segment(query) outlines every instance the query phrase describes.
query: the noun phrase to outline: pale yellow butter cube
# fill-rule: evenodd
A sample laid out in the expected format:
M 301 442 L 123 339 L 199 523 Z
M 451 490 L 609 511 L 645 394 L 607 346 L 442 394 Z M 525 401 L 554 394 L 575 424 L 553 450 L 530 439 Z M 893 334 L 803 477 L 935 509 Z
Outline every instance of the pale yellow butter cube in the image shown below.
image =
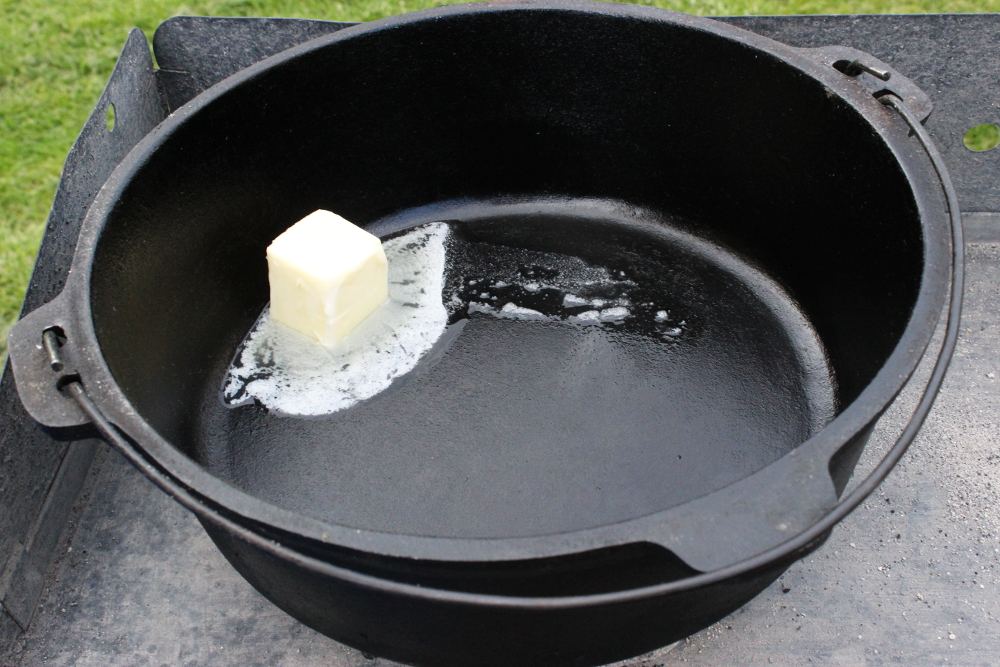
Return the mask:
M 304 218 L 277 237 L 267 249 L 270 289 L 270 317 L 332 348 L 384 302 L 388 295 L 387 261 L 380 239 L 330 211 L 318 210 Z

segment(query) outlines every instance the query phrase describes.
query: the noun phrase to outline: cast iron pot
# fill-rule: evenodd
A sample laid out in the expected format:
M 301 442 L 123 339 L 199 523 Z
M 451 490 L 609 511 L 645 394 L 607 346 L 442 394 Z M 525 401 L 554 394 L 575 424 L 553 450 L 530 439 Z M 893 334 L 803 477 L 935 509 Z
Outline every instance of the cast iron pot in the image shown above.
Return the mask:
M 237 570 L 280 607 L 321 632 L 365 651 L 426 665 L 598 664 L 645 652 L 703 628 L 744 604 L 811 548 L 882 479 L 911 441 L 934 397 L 954 345 L 961 289 L 961 231 L 949 179 L 919 122 L 931 111 L 926 95 L 886 65 L 852 48 L 797 49 L 709 20 L 629 5 L 547 2 L 464 5 L 425 11 L 352 27 L 286 51 L 228 78 L 175 112 L 132 150 L 103 187 L 85 218 L 65 292 L 15 325 L 8 342 L 18 389 L 29 414 L 57 435 L 77 438 L 84 427 L 96 430 L 194 513 Z M 382 236 L 445 219 L 465 241 L 572 255 L 627 275 L 670 303 L 685 332 L 669 344 L 617 325 L 588 329 L 472 317 L 435 362 L 384 396 L 326 419 L 282 418 L 256 405 L 228 408 L 219 399 L 224 370 L 268 299 L 264 247 L 290 224 L 317 208 L 331 209 Z M 867 481 L 839 500 L 870 431 L 913 374 L 949 298 L 948 330 L 926 393 L 897 445 Z M 476 262 L 453 269 L 474 275 Z

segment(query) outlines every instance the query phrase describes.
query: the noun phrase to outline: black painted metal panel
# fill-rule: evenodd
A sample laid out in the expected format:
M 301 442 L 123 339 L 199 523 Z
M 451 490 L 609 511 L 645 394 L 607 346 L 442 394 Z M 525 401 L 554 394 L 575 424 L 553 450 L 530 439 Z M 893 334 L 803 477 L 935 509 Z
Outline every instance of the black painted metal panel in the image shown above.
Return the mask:
M 931 96 L 936 107 L 926 125 L 947 163 L 964 211 L 1000 211 L 1000 150 L 974 152 L 965 147 L 962 140 L 967 129 L 982 123 L 1000 124 L 1000 14 L 984 15 L 898 15 L 755 17 L 730 17 L 721 20 L 795 46 L 814 47 L 835 44 L 849 45 L 867 52 L 888 63 L 913 80 Z
M 96 191 L 124 155 L 171 110 L 217 81 L 263 58 L 310 39 L 351 25 L 326 22 L 284 19 L 222 19 L 179 17 L 163 23 L 155 37 L 156 54 L 163 71 L 154 72 L 142 34 L 134 30 L 106 89 L 68 157 L 24 307 L 25 314 L 51 299 L 62 287 L 75 244 L 77 228 Z M 796 46 L 850 45 L 873 54 L 913 79 L 931 95 L 937 108 L 926 125 L 946 157 L 965 210 L 976 213 L 965 218 L 970 242 L 1000 241 L 1000 149 L 977 154 L 962 146 L 962 134 L 971 126 L 985 122 L 1000 123 L 1000 15 L 733 17 L 721 19 Z M 6 563 L 0 582 L 0 597 L 7 594 L 22 565 L 25 540 L 37 529 L 46 497 L 52 497 L 49 522 L 44 529 L 50 537 L 75 490 L 51 485 L 67 448 L 42 435 L 20 407 L 9 371 L 5 372 L 0 391 L 0 564 Z M 0 648 L 17 634 L 18 626 L 6 611 L 0 611 Z M 103 122 L 108 101 L 116 104 L 117 130 L 108 133 Z M 84 466 L 85 457 L 77 456 L 75 466 Z
M 231 18 L 178 16 L 167 20 L 158 27 L 153 38 L 154 51 L 159 69 L 157 75 L 163 83 L 171 112 L 215 83 L 265 58 L 317 37 L 325 35 L 356 24 L 299 19 L 267 18 Z
M 6 612 L 22 626 L 28 625 L 41 590 L 42 582 L 57 537 L 93 454 L 93 443 L 59 444 L 43 434 L 22 407 L 8 366 L 0 382 L 0 520 L 0 596 Z M 137 29 L 129 35 L 118 62 L 101 97 L 67 158 L 22 310 L 22 316 L 51 300 L 62 290 L 72 257 L 81 221 L 101 186 L 124 155 L 167 115 L 154 81 L 152 61 L 144 34 Z M 106 116 L 109 103 L 114 105 L 115 129 L 109 131 Z M 73 468 L 57 475 L 64 460 Z

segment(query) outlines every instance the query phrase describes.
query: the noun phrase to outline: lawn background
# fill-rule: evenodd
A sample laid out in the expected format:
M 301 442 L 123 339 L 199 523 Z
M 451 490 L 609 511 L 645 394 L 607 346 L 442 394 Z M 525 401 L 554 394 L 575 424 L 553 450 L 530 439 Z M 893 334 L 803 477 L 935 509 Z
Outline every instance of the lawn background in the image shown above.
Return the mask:
M 369 21 L 400 13 L 450 3 L 433 0 L 347 0 L 339 3 L 314 0 L 130 0 L 0 0 L 0 364 L 6 352 L 6 332 L 18 315 L 65 156 L 100 95 L 130 29 L 140 27 L 149 39 L 160 22 L 174 15 L 261 16 L 299 17 L 343 21 Z M 1000 12 L 1000 0 L 860 0 L 852 3 L 839 0 L 652 0 L 640 3 L 702 15 L 984 12 Z

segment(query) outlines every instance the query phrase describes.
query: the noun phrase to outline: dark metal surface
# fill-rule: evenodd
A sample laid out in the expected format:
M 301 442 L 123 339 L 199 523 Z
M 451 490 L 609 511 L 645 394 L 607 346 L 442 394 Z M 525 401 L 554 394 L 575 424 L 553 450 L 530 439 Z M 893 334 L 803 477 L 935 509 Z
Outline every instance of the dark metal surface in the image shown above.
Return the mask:
M 933 102 L 927 94 L 912 81 L 890 66 L 866 52 L 847 46 L 823 46 L 804 49 L 805 54 L 852 77 L 875 97 L 879 99 L 885 95 L 890 94 L 900 99 L 920 121 L 925 121 L 933 112 Z
M 486 561 L 539 556 L 536 536 L 575 533 L 566 552 L 632 542 L 636 536 L 667 547 L 697 570 L 713 569 L 782 537 L 767 518 L 781 515 L 790 534 L 814 521 L 816 509 L 834 503 L 835 490 L 826 473 L 829 455 L 802 453 L 785 464 L 764 470 L 809 437 L 833 413 L 832 390 L 826 369 L 806 374 L 794 350 L 811 350 L 813 359 L 823 359 L 813 331 L 799 319 L 772 315 L 794 308 L 779 293 L 748 293 L 733 285 L 766 285 L 759 274 L 688 237 L 646 234 L 635 220 L 593 202 L 533 201 L 516 205 L 479 202 L 437 207 L 423 215 L 464 222 L 453 226 L 449 282 L 486 281 L 505 240 L 544 238 L 545 248 L 568 254 L 594 246 L 588 257 L 594 264 L 623 266 L 644 289 L 631 302 L 654 301 L 693 328 L 691 336 L 679 336 L 668 344 L 638 321 L 607 330 L 552 327 L 473 315 L 444 360 L 377 404 L 319 420 L 287 419 L 257 407 L 227 408 L 205 392 L 195 456 L 214 473 L 276 504 L 334 524 L 383 533 L 457 538 L 450 549 Z M 491 552 L 462 549 L 467 538 L 489 538 Z M 725 500 L 694 500 L 726 486 Z M 668 517 L 658 512 L 690 502 L 684 511 Z M 725 415 L 703 407 L 716 402 L 728 406 Z M 745 511 L 715 512 L 717 505 L 739 506 Z M 593 530 L 615 524 L 615 537 Z M 725 535 L 732 540 L 726 547 L 709 535 Z M 415 216 L 394 222 L 405 226 L 422 221 Z M 816 484 L 802 483 L 807 474 L 817 476 Z M 512 590 L 512 581 L 492 586 Z M 684 302 L 677 294 L 700 295 Z
M 153 47 L 159 68 L 155 74 L 166 94 L 170 110 L 174 110 L 217 82 L 267 57 L 314 38 L 337 31 L 355 24 L 297 19 L 269 18 L 254 19 L 189 17 L 179 16 L 164 21 L 157 29 L 153 38 Z
M 67 157 L 23 307 L 22 316 L 53 299 L 62 289 L 72 260 L 80 225 L 97 192 L 120 161 L 135 145 L 167 116 L 153 77 L 153 65 L 144 34 L 136 28 L 129 35 L 118 62 L 103 93 Z M 115 106 L 115 127 L 112 132 L 107 129 L 105 115 L 109 103 Z
M 782 578 L 734 614 L 677 646 L 625 662 L 628 667 L 820 665 L 879 665 L 992 667 L 1000 648 L 1000 561 L 993 549 L 1000 548 L 1000 518 L 993 491 L 1000 483 L 996 452 L 1000 414 L 1000 367 L 994 351 L 1000 346 L 1000 327 L 995 296 L 1000 290 L 1000 245 L 970 246 L 965 326 L 944 390 L 915 444 L 875 495 L 837 527 L 828 541 L 808 558 L 792 565 Z M 273 606 L 232 569 L 194 517 L 104 445 L 103 464 L 94 465 L 92 489 L 72 540 L 63 543 L 48 589 L 32 625 L 5 662 L 16 667 L 160 667 L 164 665 L 255 667 L 395 667 L 396 663 L 366 655 L 307 628 Z M 885 452 L 878 433 L 859 465 L 866 470 Z
M 990 67 L 998 58 L 996 16 L 961 17 L 947 16 L 897 17 L 755 17 L 727 19 L 794 44 L 812 46 L 834 43 L 851 44 L 891 62 L 932 92 L 937 108 L 927 126 L 948 155 L 949 165 L 962 193 L 964 209 L 975 211 L 996 211 L 997 163 L 996 151 L 980 154 L 971 153 L 960 146 L 965 127 L 984 122 L 997 122 L 996 67 Z M 965 218 L 969 242 L 993 240 L 999 236 L 996 214 L 983 213 Z M 4 437 L 9 436 L 18 419 L 5 414 Z M 888 648 L 906 654 L 901 643 Z M 935 493 L 933 485 L 922 485 L 927 493 Z M 103 122 L 103 108 L 98 104 L 98 114 Z M 59 234 L 50 229 L 45 239 Z M 30 437 L 24 437 L 17 443 L 31 442 Z M 886 617 L 884 623 L 892 627 L 892 620 Z M 947 591 L 941 590 L 938 595 L 947 598 Z M 9 372 L 4 379 L 5 386 L 10 380 Z M 917 625 L 917 630 L 929 628 L 925 625 Z
M 91 229 L 76 256 L 79 294 L 62 296 L 59 307 L 51 303 L 45 314 L 37 313 L 17 324 L 11 334 L 15 370 L 31 367 L 32 342 L 46 325 L 60 325 L 70 340 L 63 352 L 80 367 L 94 399 L 104 410 L 118 413 L 108 416 L 139 439 L 148 454 L 175 477 L 215 501 L 257 521 L 317 540 L 322 533 L 334 544 L 389 555 L 457 560 L 539 557 L 586 549 L 577 539 L 535 537 L 531 534 L 487 533 L 498 539 L 534 537 L 530 543 L 524 539 L 508 553 L 497 543 L 484 552 L 481 543 L 462 538 L 481 538 L 483 534 L 453 534 L 419 526 L 415 529 L 436 538 L 403 537 L 375 522 L 349 524 L 360 531 L 343 529 L 343 519 L 314 514 L 331 501 L 317 502 L 308 520 L 260 503 L 255 495 L 269 496 L 266 485 L 258 489 L 246 478 L 236 483 L 256 489 L 251 495 L 239 495 L 180 456 L 164 439 L 215 469 L 192 442 L 202 442 L 191 422 L 202 408 L 188 402 L 216 403 L 211 387 L 219 383 L 202 373 L 222 371 L 218 364 L 228 362 L 229 350 L 225 342 L 241 338 L 248 319 L 261 304 L 265 291 L 257 289 L 261 273 L 246 265 L 245 259 L 276 233 L 277 226 L 301 209 L 307 200 L 348 212 L 358 221 L 372 223 L 385 213 L 420 207 L 429 201 L 477 195 L 488 198 L 496 187 L 515 193 L 551 190 L 570 192 L 578 190 L 586 197 L 609 197 L 610 193 L 630 192 L 631 203 L 648 201 L 653 207 L 683 207 L 692 227 L 707 235 L 717 234 L 730 245 L 770 267 L 811 315 L 826 323 L 816 328 L 837 371 L 840 399 L 851 406 L 838 419 L 847 435 L 831 435 L 839 430 L 830 428 L 800 448 L 783 464 L 796 473 L 775 477 L 790 480 L 789 489 L 803 489 L 823 484 L 826 458 L 862 430 L 896 390 L 894 386 L 916 361 L 910 352 L 893 352 L 892 370 L 880 367 L 895 346 L 911 309 L 900 300 L 915 297 L 920 267 L 906 234 L 917 234 L 909 209 L 915 192 L 927 234 L 925 266 L 919 304 L 905 334 L 916 339 L 904 344 L 920 350 L 936 316 L 944 275 L 941 261 L 940 193 L 904 136 L 900 124 L 884 114 L 870 94 L 833 69 L 799 59 L 794 66 L 805 68 L 828 87 L 821 89 L 814 84 L 795 92 L 781 87 L 797 79 L 759 73 L 760 84 L 774 89 L 765 94 L 758 88 L 742 91 L 754 100 L 754 121 L 740 115 L 719 119 L 743 130 L 737 152 L 726 161 L 711 160 L 711 174 L 719 176 L 719 168 L 729 164 L 728 197 L 714 202 L 708 197 L 677 196 L 675 203 L 660 202 L 663 190 L 649 178 L 680 179 L 691 184 L 673 192 L 690 194 L 710 181 L 702 157 L 717 150 L 692 140 L 697 135 L 675 129 L 706 122 L 711 105 L 706 94 L 694 97 L 694 106 L 659 107 L 645 96 L 646 82 L 629 81 L 619 92 L 619 79 L 603 79 L 613 88 L 596 96 L 577 99 L 591 116 L 587 125 L 579 127 L 574 115 L 551 111 L 571 98 L 569 94 L 550 100 L 547 114 L 557 114 L 539 127 L 555 126 L 552 138 L 537 139 L 538 133 L 525 134 L 520 120 L 511 121 L 506 115 L 513 113 L 517 119 L 530 118 L 539 93 L 529 82 L 523 106 L 505 110 L 494 102 L 495 89 L 487 85 L 473 95 L 470 88 L 460 93 L 463 103 L 456 107 L 440 106 L 444 97 L 437 79 L 448 76 L 465 83 L 474 62 L 495 66 L 482 56 L 483 38 L 478 38 L 467 59 L 450 53 L 461 45 L 452 33 L 421 36 L 424 51 L 447 43 L 448 54 L 427 53 L 425 62 L 436 63 L 424 72 L 400 71 L 393 49 L 404 48 L 384 37 L 389 31 L 377 33 L 381 46 L 372 50 L 365 39 L 338 41 L 324 39 L 301 57 L 260 70 L 259 77 L 238 88 L 232 79 L 229 90 L 216 107 L 230 109 L 240 120 L 229 119 L 220 134 L 211 114 L 195 114 L 191 108 L 185 116 L 173 116 L 158 132 L 155 142 L 147 142 L 144 154 L 132 153 L 128 169 L 116 172 L 117 183 L 104 189 L 100 207 L 91 208 Z M 744 503 L 722 503 L 734 517 L 725 530 L 710 531 L 690 525 L 697 515 L 656 519 L 669 524 L 670 548 L 690 560 L 690 543 L 703 542 L 711 534 L 721 536 L 715 554 L 745 542 L 749 550 L 761 551 L 760 536 L 775 533 L 766 539 L 780 541 L 803 523 L 792 508 L 801 507 L 806 514 L 821 512 L 812 502 L 776 503 L 788 508 L 786 517 L 775 506 L 757 507 L 757 500 Z M 784 162 L 766 161 L 773 150 L 784 160 L 801 145 L 791 138 L 800 134 L 810 139 L 804 160 L 815 152 L 822 155 L 823 168 L 833 173 L 821 179 L 802 178 L 802 170 L 782 176 L 798 186 L 786 188 L 781 203 L 765 195 L 766 183 L 753 182 L 760 174 L 785 173 Z M 465 21 L 467 17 L 498 17 L 505 37 L 490 36 L 504 48 L 496 55 L 512 61 L 497 71 L 516 71 L 524 65 L 516 54 L 532 52 L 529 46 L 510 51 L 511 40 L 530 40 L 535 38 L 522 30 L 520 14 L 500 6 L 484 11 L 477 9 L 448 10 L 448 21 Z M 347 57 L 359 60 L 348 68 L 364 79 L 356 84 L 311 76 L 306 55 L 324 59 L 326 45 L 357 44 Z M 355 117 L 358 100 L 365 99 L 377 110 L 390 103 L 394 108 L 401 90 L 418 97 L 408 123 L 379 124 L 379 133 L 359 132 L 375 116 L 392 113 L 390 109 Z M 590 45 L 590 29 L 567 20 L 589 21 L 612 11 L 613 5 L 580 5 L 579 12 L 562 14 L 547 30 L 559 25 L 567 44 Z M 865 122 L 871 123 L 885 140 L 892 143 L 913 182 L 903 187 L 885 150 L 853 148 L 849 156 L 845 151 L 845 135 L 861 145 L 871 141 L 871 128 L 857 129 Z M 466 131 L 477 138 L 487 109 L 500 115 L 491 124 L 497 134 L 482 135 L 486 144 L 470 152 L 468 144 L 452 144 L 437 128 L 474 121 Z M 310 105 L 296 105 L 297 96 L 331 95 L 338 100 L 346 97 L 354 87 L 355 105 L 342 107 L 345 118 L 318 121 Z M 259 118 L 256 89 L 266 77 L 278 77 L 271 86 L 290 81 L 293 65 L 304 70 L 295 76 L 312 77 L 318 87 L 315 91 L 296 84 L 280 95 L 271 90 L 266 115 Z M 354 165 L 348 171 L 334 163 L 318 182 L 307 181 L 301 165 L 322 160 L 335 144 L 339 155 L 354 154 Z M 594 548 L 631 541 L 643 536 L 660 541 L 647 530 L 606 527 L 607 536 L 589 536 L 582 542 Z M 861 115 L 841 118 L 841 106 L 826 110 L 838 117 L 835 134 L 830 132 L 832 119 L 821 130 L 811 127 L 829 104 L 828 91 L 835 89 Z M 568 68 L 581 66 L 580 61 L 560 55 L 547 60 L 553 81 L 576 87 L 581 74 Z M 565 158 L 567 150 L 585 155 L 595 151 L 607 160 L 631 161 L 633 172 L 604 164 L 601 178 L 595 178 L 594 168 Z M 797 52 L 723 29 L 715 45 L 727 44 L 727 40 L 746 40 L 757 48 L 775 49 L 775 55 L 795 62 Z M 828 292 L 833 285 L 812 279 L 817 266 L 839 281 L 838 294 L 853 293 L 848 311 L 837 311 L 839 299 Z M 719 377 L 732 377 L 732 390 L 725 393 L 732 405 L 742 405 L 738 396 L 759 373 L 749 372 L 746 380 L 735 370 Z M 777 152 L 779 129 L 762 129 L 760 107 L 775 105 L 773 119 L 782 113 L 783 149 Z M 525 150 L 552 162 L 548 170 L 523 172 L 515 165 Z M 161 285 L 182 276 L 201 285 L 198 300 L 169 301 L 197 288 L 178 284 L 176 290 L 162 292 Z M 621 123 L 619 96 L 632 94 L 646 100 L 632 111 L 637 114 L 633 123 Z M 594 517 L 559 526 L 567 531 L 600 526 L 629 517 Z M 236 190 L 209 197 L 204 187 L 220 169 L 229 175 L 219 184 Z M 411 164 L 427 164 L 430 150 L 441 154 L 433 163 L 448 174 L 432 178 L 426 170 L 413 173 Z M 864 227 L 865 245 L 852 243 L 861 230 L 844 226 L 848 219 L 853 226 L 866 216 L 879 218 L 882 225 Z M 615 35 L 614 39 L 629 39 L 645 50 L 661 48 L 659 38 L 651 33 L 643 37 Z M 677 159 L 666 164 L 654 157 L 661 153 L 644 148 L 649 142 L 668 143 Z M 23 398 L 33 413 L 40 416 L 49 403 L 48 395 L 37 399 L 27 389 Z M 550 238 L 540 233 L 550 225 L 544 215 L 535 223 L 524 222 L 527 237 Z M 788 95 L 802 95 L 798 118 L 791 116 L 781 99 Z M 704 365 L 698 345 L 688 350 L 683 345 L 677 349 L 690 358 L 680 364 Z M 559 229 L 577 219 L 568 211 L 557 211 L 550 229 Z M 368 192 L 384 180 L 408 182 L 406 189 Z M 598 59 L 615 58 L 599 66 L 612 69 L 627 66 L 614 51 L 601 53 Z M 441 435 L 442 441 L 467 442 L 461 420 L 451 426 L 455 436 Z M 811 242 L 830 223 L 841 226 L 836 236 L 826 235 L 827 245 Z M 442 125 L 428 125 L 416 117 L 426 113 L 445 121 L 445 113 L 460 114 Z M 757 210 L 753 226 L 737 225 L 738 211 Z M 89 324 L 91 302 L 102 350 L 98 353 Z M 444 10 L 441 22 L 418 22 L 421 31 L 444 31 Z M 812 226 L 796 223 L 803 207 L 812 207 Z M 757 348 L 774 368 L 786 368 L 764 351 L 778 348 L 766 344 Z M 622 135 L 614 142 L 629 158 L 605 147 L 606 135 Z M 474 160 L 481 164 L 484 154 L 493 156 L 483 173 L 464 163 Z M 361 96 L 360 89 L 374 76 L 383 83 Z M 670 30 L 681 31 L 694 19 L 678 17 Z M 567 516 L 584 505 L 556 502 Z M 665 72 L 644 71 L 646 76 L 661 86 Z M 92 260 L 96 268 L 92 276 L 94 296 L 82 296 L 92 290 L 86 282 Z M 859 325 L 865 329 L 866 347 L 855 345 Z M 726 564 L 716 556 L 711 563 L 698 563 L 707 570 Z M 760 431 L 762 446 L 771 447 L 771 431 Z M 238 217 L 240 234 L 233 236 L 228 225 Z M 691 410 L 697 413 L 698 392 L 690 392 Z M 115 383 L 124 388 L 131 404 L 119 397 Z M 833 500 L 829 488 L 819 507 L 824 508 Z M 670 77 L 685 77 L 685 68 L 673 68 Z M 756 151 L 746 141 L 763 141 L 764 132 L 768 138 Z M 829 178 L 847 179 L 839 188 L 828 184 Z M 705 23 L 702 27 L 707 35 L 721 26 Z M 731 335 L 708 327 L 706 336 Z M 618 250 L 618 261 L 631 261 L 631 255 Z M 102 218 L 113 213 L 113 222 L 102 228 Z M 754 171 L 747 168 L 753 160 L 765 160 Z M 879 256 L 879 271 L 872 273 L 874 254 Z M 114 197 L 125 196 L 128 205 L 118 206 Z M 667 123 L 660 111 L 678 114 Z M 198 206 L 180 214 L 194 199 L 198 198 Z M 832 251 L 829 242 L 851 245 Z M 730 313 L 733 323 L 744 317 L 734 310 Z M 114 382 L 106 375 L 105 360 L 114 374 Z M 639 173 L 644 177 L 623 179 L 624 173 Z M 745 289 L 760 292 L 751 278 Z M 648 113 L 655 113 L 661 124 L 651 123 Z M 299 135 L 310 127 L 308 144 Z M 718 438 L 708 431 L 702 436 L 714 442 Z M 105 259 L 94 261 L 95 246 Z M 691 49 L 678 51 L 673 58 L 684 57 Z M 747 493 L 746 498 L 766 498 L 763 494 Z M 841 188 L 852 192 L 851 198 L 842 198 Z M 389 154 L 398 154 L 399 161 L 386 161 Z M 670 84 L 683 87 L 689 84 L 686 79 Z M 330 523 L 311 525 L 313 517 Z M 258 159 L 259 151 L 267 151 L 267 160 Z M 51 314 L 52 322 L 34 321 Z M 132 236 L 144 229 L 142 242 Z M 686 260 L 675 262 L 685 272 Z M 527 12 L 548 12 L 540 6 Z M 153 180 L 136 175 L 154 173 Z M 211 253 L 211 263 L 199 254 Z M 633 419 L 624 419 L 624 424 L 639 424 Z M 865 388 L 864 400 L 854 402 Z M 573 414 L 572 405 L 565 405 L 567 414 Z M 653 12 L 647 18 L 667 16 Z M 734 360 L 728 368 L 741 368 Z M 202 213 L 216 211 L 209 219 Z M 192 155 L 209 151 L 195 160 Z M 184 320 L 167 316 L 174 312 Z M 424 99 L 431 88 L 437 92 Z M 877 371 L 880 381 L 871 382 Z M 146 343 L 139 337 L 152 335 Z M 544 484 L 531 487 L 540 492 Z M 237 96 L 250 97 L 237 103 Z M 191 308 L 205 309 L 201 315 Z M 354 168 L 367 163 L 366 170 Z M 641 507 L 640 514 L 653 509 Z M 505 440 L 500 430 L 495 437 Z M 528 365 L 537 368 L 538 359 Z M 509 85 L 518 86 L 516 77 Z
M 963 226 L 965 230 L 967 242 L 972 243 L 983 243 L 1000 241 L 1000 213 L 990 212 L 963 212 Z
M 729 17 L 722 20 L 794 46 L 815 47 L 837 44 L 848 45 L 869 53 L 889 64 L 912 80 L 933 99 L 935 110 L 925 125 L 943 155 L 954 180 L 963 211 L 1000 211 L 1000 165 L 996 151 L 976 152 L 965 149 L 962 139 L 968 129 L 979 124 L 1000 121 L 1000 14 L 984 15 L 915 15 L 764 17 Z
M 82 486 L 97 445 L 95 440 L 71 442 L 61 463 L 46 499 L 33 526 L 23 544 L 23 552 L 10 578 L 9 586 L 3 601 L 4 608 L 23 629 L 29 625 L 42 589 L 44 576 L 50 564 L 55 546 L 63 527 L 65 519 L 76 496 Z
M 641 652 L 686 636 L 742 605 L 825 537 L 836 494 L 829 470 L 845 480 L 870 425 L 895 397 L 930 339 L 948 288 L 948 217 L 936 175 L 902 123 L 852 77 L 780 44 L 709 21 L 621 5 L 582 2 L 522 7 L 483 4 L 433 10 L 328 36 L 229 79 L 166 120 L 115 171 L 89 210 L 64 294 L 12 328 L 10 351 L 24 404 L 43 424 L 51 397 L 38 389 L 33 368 L 43 330 L 56 325 L 65 336 L 66 378 L 88 416 L 115 445 L 195 511 L 234 566 L 276 604 L 326 634 L 380 654 L 422 664 L 595 664 Z M 462 221 L 472 239 L 583 257 L 597 265 L 623 267 L 649 288 L 652 301 L 684 294 L 674 305 L 693 333 L 639 354 L 641 338 L 575 362 L 581 341 L 559 339 L 561 330 L 474 319 L 447 361 L 358 417 L 357 429 L 310 419 L 268 428 L 261 414 L 221 425 L 210 420 L 224 368 L 266 297 L 261 268 L 246 261 L 309 208 L 331 208 L 375 229 L 386 216 L 412 224 L 455 216 L 442 202 L 465 200 Z M 571 559 L 644 542 L 661 545 L 706 576 L 678 580 L 673 570 L 617 590 L 519 585 L 507 569 L 571 580 Z M 830 414 L 815 398 L 833 394 L 832 384 L 811 396 L 806 371 L 829 361 L 843 408 L 828 429 L 809 431 L 797 423 L 805 413 Z M 203 451 L 221 438 L 224 463 L 244 459 L 276 475 L 233 474 Z M 569 390 L 528 380 L 552 364 L 569 372 Z M 395 571 L 379 562 L 389 558 L 411 559 Z M 446 571 L 446 588 L 423 572 Z M 528 212 L 509 211 L 505 201 L 523 202 Z M 771 274 L 798 303 L 767 281 Z M 684 442 L 676 455 L 662 440 Z M 539 39 L 561 45 L 539 51 Z M 736 140 L 724 145 L 720 125 Z M 511 366 L 510 377 L 487 372 Z M 560 195 L 546 210 L 544 194 Z
M 59 534 L 65 521 L 65 502 L 71 502 L 80 488 L 72 479 L 85 473 L 90 459 L 75 453 L 92 450 L 93 443 L 61 444 L 44 435 L 25 411 L 14 389 L 14 379 L 8 363 L 0 383 L 0 451 L 3 463 L 0 472 L 0 595 L 4 608 L 0 624 L 16 633 L 17 626 L 8 614 L 12 613 L 23 628 L 27 625 L 41 589 L 41 581 L 51 556 L 52 541 L 39 535 Z M 136 29 L 130 35 L 105 90 L 68 155 L 22 310 L 22 317 L 59 294 L 65 282 L 81 221 L 97 191 L 123 156 L 166 115 L 153 80 L 152 62 L 144 34 Z M 116 129 L 109 133 L 105 119 L 108 103 L 115 103 Z M 68 476 L 56 476 L 65 461 L 78 469 Z M 70 411 L 77 410 L 73 404 L 63 404 Z
M 873 55 L 914 81 L 938 106 L 926 125 L 936 145 L 940 146 L 955 181 L 964 212 L 1000 211 L 1000 166 L 992 152 L 977 153 L 966 149 L 961 141 L 966 130 L 983 122 L 1000 122 L 1000 100 L 995 92 L 1000 81 L 1000 15 L 869 15 L 861 16 L 836 16 L 718 17 L 721 20 L 795 46 L 814 48 L 843 44 Z M 279 27 L 290 32 L 286 43 L 299 43 L 323 31 L 332 32 L 350 24 L 297 20 L 275 25 L 275 19 L 232 19 L 179 17 L 165 22 L 158 31 L 154 45 L 159 63 L 169 62 L 177 69 L 190 70 L 198 84 L 192 91 L 200 92 L 233 70 L 219 63 L 258 25 L 264 25 L 269 33 Z M 271 48 L 241 47 L 239 61 L 243 67 L 257 61 L 252 58 L 272 54 Z M 1000 239 L 1000 225 L 996 226 L 996 236 Z

